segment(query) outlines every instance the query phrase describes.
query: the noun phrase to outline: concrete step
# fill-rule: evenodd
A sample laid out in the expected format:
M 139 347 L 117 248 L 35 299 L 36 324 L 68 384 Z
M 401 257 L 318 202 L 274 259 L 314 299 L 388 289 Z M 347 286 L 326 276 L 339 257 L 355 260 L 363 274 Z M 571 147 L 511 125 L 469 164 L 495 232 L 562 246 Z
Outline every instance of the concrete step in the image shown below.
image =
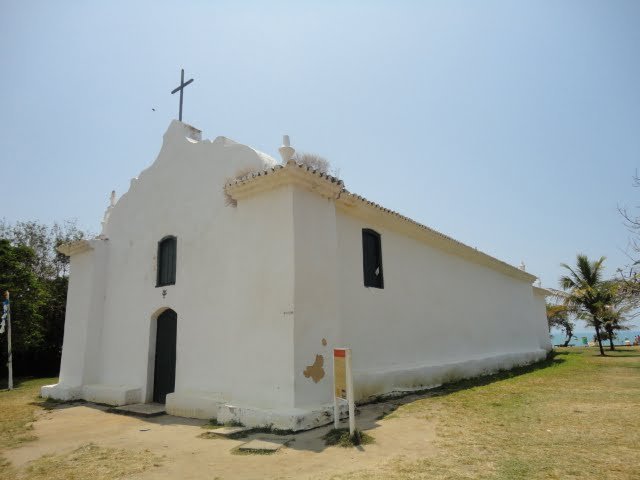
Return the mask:
M 165 405 L 157 403 L 140 403 L 138 404 L 133 404 L 110 408 L 108 411 L 114 413 L 134 416 L 146 418 L 153 417 L 165 414 Z
M 242 436 L 246 433 L 250 433 L 252 429 L 251 427 L 237 426 L 225 426 L 209 430 L 205 434 L 206 437 L 212 437 L 237 438 Z
M 287 444 L 293 438 L 289 437 L 283 437 L 281 438 L 257 438 L 243 444 L 238 447 L 238 451 L 257 452 L 274 453 Z

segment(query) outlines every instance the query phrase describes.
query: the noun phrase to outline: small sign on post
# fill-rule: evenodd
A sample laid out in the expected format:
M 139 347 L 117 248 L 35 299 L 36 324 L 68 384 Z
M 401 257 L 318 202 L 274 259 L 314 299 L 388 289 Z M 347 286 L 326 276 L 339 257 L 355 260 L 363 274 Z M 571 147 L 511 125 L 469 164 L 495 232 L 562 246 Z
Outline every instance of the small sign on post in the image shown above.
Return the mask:
M 355 433 L 355 411 L 352 370 L 351 365 L 351 349 L 345 348 L 336 348 L 333 355 L 334 363 L 334 428 L 338 428 L 340 419 L 339 406 L 339 401 L 345 401 L 348 403 L 350 436 Z
M 2 314 L 0 328 L 0 333 L 4 332 L 5 321 L 7 326 L 7 338 L 8 360 L 7 364 L 8 368 L 8 390 L 13 390 L 13 376 L 12 353 L 12 343 L 11 320 L 10 299 L 10 295 L 9 291 L 4 291 L 4 299 L 2 303 Z

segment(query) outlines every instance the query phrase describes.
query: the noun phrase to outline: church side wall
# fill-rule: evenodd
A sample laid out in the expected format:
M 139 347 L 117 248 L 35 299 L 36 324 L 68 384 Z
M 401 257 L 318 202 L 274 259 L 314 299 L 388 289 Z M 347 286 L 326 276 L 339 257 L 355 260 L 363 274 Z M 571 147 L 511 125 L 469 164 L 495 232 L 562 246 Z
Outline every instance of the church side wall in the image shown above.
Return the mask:
M 338 314 L 338 281 L 336 216 L 335 203 L 312 192 L 297 187 L 294 192 L 295 288 L 295 327 L 294 332 L 295 344 L 295 391 L 296 407 L 315 405 L 332 401 L 332 349 L 341 346 L 340 326 Z
M 548 324 L 547 322 L 540 322 L 539 319 L 543 317 L 546 321 L 546 298 L 544 294 L 534 289 L 533 294 L 533 321 L 536 322 L 540 346 L 548 352 L 552 350 L 553 346 L 550 338 Z
M 456 378 L 474 375 L 498 368 L 507 368 L 516 363 L 535 361 L 545 355 L 540 340 L 540 322 L 547 322 L 533 307 L 531 285 L 488 268 L 441 251 L 421 242 L 338 211 L 339 314 L 341 318 L 344 345 L 352 348 L 357 397 L 361 399 L 391 390 L 432 385 Z M 362 228 L 372 228 L 381 234 L 384 289 L 363 287 Z
M 292 408 L 294 403 L 293 337 L 294 302 L 293 298 L 294 264 L 292 187 L 283 187 L 263 194 L 239 201 L 236 211 L 238 231 L 235 237 L 233 271 L 230 281 L 233 286 L 233 303 L 236 309 L 230 320 L 232 328 L 230 338 L 235 339 L 230 347 L 234 350 L 233 361 L 227 363 L 226 368 L 233 372 L 233 403 L 261 408 Z
M 70 262 L 70 278 L 67 299 L 67 305 L 65 317 L 64 348 L 62 354 L 59 384 L 77 388 L 87 383 L 95 382 L 99 375 L 100 347 L 100 334 L 102 330 L 104 298 L 103 292 L 104 286 L 104 273 L 108 251 L 108 245 L 101 241 L 95 241 L 93 249 L 72 256 Z

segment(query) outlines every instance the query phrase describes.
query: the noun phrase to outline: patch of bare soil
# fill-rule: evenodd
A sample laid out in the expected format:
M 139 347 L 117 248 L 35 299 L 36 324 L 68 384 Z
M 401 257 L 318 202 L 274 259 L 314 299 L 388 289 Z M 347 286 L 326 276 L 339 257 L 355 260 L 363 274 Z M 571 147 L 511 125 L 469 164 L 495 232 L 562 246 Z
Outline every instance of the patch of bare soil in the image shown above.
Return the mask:
M 65 405 L 40 413 L 33 427 L 36 440 L 2 453 L 19 473 L 24 475 L 42 465 L 42 456 L 55 455 L 54 460 L 85 453 L 83 457 L 87 475 L 74 478 L 97 478 L 90 473 L 97 468 L 108 478 L 163 479 L 209 479 L 322 478 L 363 469 L 374 472 L 392 460 L 401 457 L 408 460 L 425 458 L 435 454 L 434 442 L 435 436 L 434 422 L 401 417 L 378 420 L 390 404 L 377 404 L 361 407 L 357 422 L 359 427 L 374 438 L 375 443 L 354 448 L 327 446 L 322 438 L 333 426 L 328 426 L 294 435 L 288 445 L 272 455 L 233 455 L 232 450 L 251 438 L 269 438 L 270 434 L 253 434 L 244 439 L 201 438 L 203 421 L 170 416 L 164 416 L 146 419 L 108 413 L 104 407 L 84 403 L 84 405 Z M 108 467 L 96 467 L 105 452 L 130 452 L 135 458 L 121 459 L 133 469 L 108 471 Z M 82 449 L 94 449 L 94 458 Z

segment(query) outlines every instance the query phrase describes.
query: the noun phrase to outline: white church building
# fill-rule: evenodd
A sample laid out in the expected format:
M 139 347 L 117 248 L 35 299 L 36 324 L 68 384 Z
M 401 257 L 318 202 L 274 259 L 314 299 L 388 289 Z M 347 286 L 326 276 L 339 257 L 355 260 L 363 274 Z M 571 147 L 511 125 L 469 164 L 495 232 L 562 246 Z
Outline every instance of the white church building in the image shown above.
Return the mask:
M 71 269 L 59 384 L 42 387 L 42 396 L 64 400 L 79 399 L 113 405 L 154 402 L 165 403 L 168 414 L 298 430 L 329 423 L 332 419 L 332 348 L 352 348 L 355 395 L 359 403 L 386 394 L 422 388 L 542 360 L 551 348 L 545 313 L 545 290 L 532 285 L 536 277 L 346 190 L 342 181 L 297 163 L 287 140 L 280 150 L 284 162 L 223 137 L 203 141 L 199 130 L 174 120 L 168 128 L 157 160 L 132 181 L 128 192 L 108 207 L 100 236 L 64 245 L 59 250 L 70 257 Z

